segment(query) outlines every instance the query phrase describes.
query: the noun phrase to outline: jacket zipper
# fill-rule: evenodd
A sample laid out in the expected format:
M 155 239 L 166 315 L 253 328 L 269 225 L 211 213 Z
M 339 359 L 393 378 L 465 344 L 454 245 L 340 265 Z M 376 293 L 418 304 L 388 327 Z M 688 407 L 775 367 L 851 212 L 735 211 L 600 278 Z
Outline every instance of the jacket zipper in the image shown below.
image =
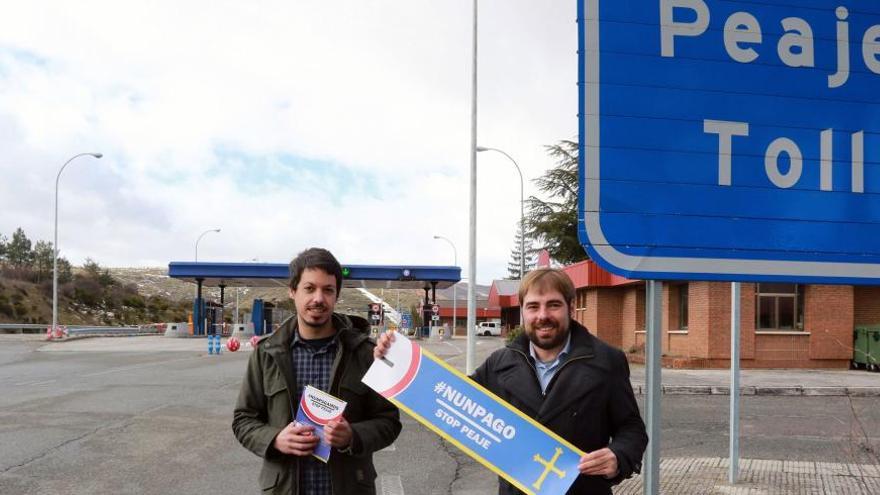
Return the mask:
M 547 390 L 549 391 L 555 383 L 556 379 L 564 368 L 569 364 L 569 363 L 589 358 L 593 356 L 578 356 L 564 362 L 556 372 L 551 380 L 548 384 Z M 544 395 L 546 396 L 546 392 Z
M 522 356 L 526 363 L 533 371 L 532 375 L 539 390 L 541 390 L 541 386 L 537 376 L 537 371 L 536 367 L 532 364 L 527 355 L 523 352 L 517 349 L 511 348 L 511 350 L 517 353 Z M 542 389 L 542 399 L 545 395 Z
M 335 395 L 339 395 L 338 389 L 339 385 L 338 369 L 341 362 L 344 351 L 342 340 L 340 338 L 337 343 L 338 347 L 334 362 L 331 368 L 330 377 L 329 393 L 335 392 Z M 329 456 L 328 458 L 327 468 L 330 474 L 330 486 L 331 488 L 330 493 L 335 494 L 336 492 L 333 485 L 333 471 L 329 463 Z M 331 446 L 331 455 L 333 455 L 332 448 Z
M 593 356 L 578 356 L 564 362 L 556 372 L 547 387 L 548 391 L 554 383 L 561 372 L 569 363 L 580 360 L 589 358 Z M 529 367 L 533 369 L 535 381 L 540 389 L 540 382 L 537 377 L 537 369 L 531 362 L 526 354 L 520 350 L 511 348 L 511 350 L 517 353 L 523 357 Z M 546 392 L 542 390 L 542 398 L 547 396 Z
M 293 399 L 292 390 L 296 390 L 290 384 L 283 370 L 281 372 L 282 378 L 285 383 L 289 402 L 290 414 L 291 421 L 295 420 L 296 408 Z M 294 495 L 299 495 L 300 489 L 300 474 L 301 476 L 300 461 L 298 457 L 293 460 Z M 268 343 L 266 346 L 266 351 L 272 358 L 277 368 L 281 369 L 282 367 L 278 360 L 273 354 L 268 352 L 270 347 L 276 347 L 283 348 L 283 346 L 279 344 Z M 291 352 L 288 350 L 282 349 L 282 352 Z M 291 361 L 291 373 L 293 375 L 292 363 Z

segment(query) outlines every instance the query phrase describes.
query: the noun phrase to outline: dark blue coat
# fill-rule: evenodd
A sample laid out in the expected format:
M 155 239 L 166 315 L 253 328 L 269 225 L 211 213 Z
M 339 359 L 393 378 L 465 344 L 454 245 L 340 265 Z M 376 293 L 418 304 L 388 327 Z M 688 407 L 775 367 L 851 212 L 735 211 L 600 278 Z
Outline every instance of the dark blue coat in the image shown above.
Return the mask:
M 629 367 L 624 353 L 590 334 L 585 327 L 572 320 L 570 353 L 547 387 L 546 394 L 542 393 L 529 350 L 529 341 L 523 334 L 505 348 L 496 351 L 474 372 L 473 379 L 520 410 L 587 453 L 608 446 L 618 457 L 619 475 L 610 481 L 600 476 L 579 476 L 567 493 L 571 495 L 590 494 L 611 494 L 611 486 L 640 471 L 642 457 L 648 441 L 644 423 L 640 415 L 629 378 Z M 499 494 L 506 495 L 521 494 L 519 490 L 500 478 Z

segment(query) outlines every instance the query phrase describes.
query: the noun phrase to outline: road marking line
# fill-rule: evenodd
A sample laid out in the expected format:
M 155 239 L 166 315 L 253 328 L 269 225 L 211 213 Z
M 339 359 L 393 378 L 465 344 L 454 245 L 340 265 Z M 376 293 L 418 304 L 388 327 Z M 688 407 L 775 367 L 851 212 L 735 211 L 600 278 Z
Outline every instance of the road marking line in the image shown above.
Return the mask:
M 396 475 L 384 475 L 380 477 L 381 491 L 382 495 L 404 495 L 404 490 L 403 490 L 401 477 Z
M 49 380 L 34 382 L 25 382 L 14 384 L 17 386 L 35 386 L 47 384 L 57 381 L 57 379 L 51 379 L 53 380 Z
M 81 375 L 81 377 L 90 377 L 130 370 L 139 369 L 162 365 L 178 361 L 197 359 L 193 357 L 189 357 L 185 358 L 181 358 L 172 360 L 156 362 L 117 368 Z
M 449 342 L 442 342 L 445 344 L 451 347 L 456 350 L 460 355 L 463 351 L 453 344 Z
M 396 444 L 392 443 L 392 444 L 383 449 L 382 449 L 378 452 L 392 452 L 396 451 Z

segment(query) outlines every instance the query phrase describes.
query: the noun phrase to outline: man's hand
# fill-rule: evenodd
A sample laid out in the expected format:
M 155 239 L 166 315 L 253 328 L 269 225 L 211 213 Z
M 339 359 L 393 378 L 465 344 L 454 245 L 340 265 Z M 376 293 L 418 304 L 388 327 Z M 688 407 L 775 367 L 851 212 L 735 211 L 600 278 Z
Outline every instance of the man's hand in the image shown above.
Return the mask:
M 333 447 L 339 449 L 344 449 L 349 447 L 352 441 L 353 434 L 349 423 L 343 416 L 338 420 L 329 421 L 324 428 L 324 436 L 326 441 Z
M 275 437 L 273 445 L 277 450 L 285 454 L 300 456 L 308 456 L 313 452 L 319 441 L 318 437 L 313 432 L 314 428 L 309 425 L 295 425 L 295 423 L 290 423 Z
M 581 457 L 578 465 L 578 469 L 581 474 L 590 475 L 601 475 L 608 479 L 613 478 L 618 475 L 618 461 L 616 455 L 608 448 L 604 448 L 588 453 Z
M 374 359 L 380 359 L 384 358 L 395 339 L 394 334 L 396 333 L 392 330 L 382 333 L 379 337 L 376 345 L 374 349 Z

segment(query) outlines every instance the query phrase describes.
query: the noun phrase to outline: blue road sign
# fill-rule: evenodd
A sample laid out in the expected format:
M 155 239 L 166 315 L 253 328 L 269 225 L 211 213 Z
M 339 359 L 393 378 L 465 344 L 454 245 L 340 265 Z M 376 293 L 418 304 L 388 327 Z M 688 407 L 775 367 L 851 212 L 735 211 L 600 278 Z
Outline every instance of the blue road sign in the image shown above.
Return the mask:
M 880 2 L 857 0 L 579 0 L 580 162 L 579 235 L 590 256 L 611 271 L 631 278 L 733 280 L 877 284 L 880 274 Z
M 401 311 L 400 327 L 404 329 L 408 329 L 413 328 L 413 317 L 411 313 L 407 310 Z

